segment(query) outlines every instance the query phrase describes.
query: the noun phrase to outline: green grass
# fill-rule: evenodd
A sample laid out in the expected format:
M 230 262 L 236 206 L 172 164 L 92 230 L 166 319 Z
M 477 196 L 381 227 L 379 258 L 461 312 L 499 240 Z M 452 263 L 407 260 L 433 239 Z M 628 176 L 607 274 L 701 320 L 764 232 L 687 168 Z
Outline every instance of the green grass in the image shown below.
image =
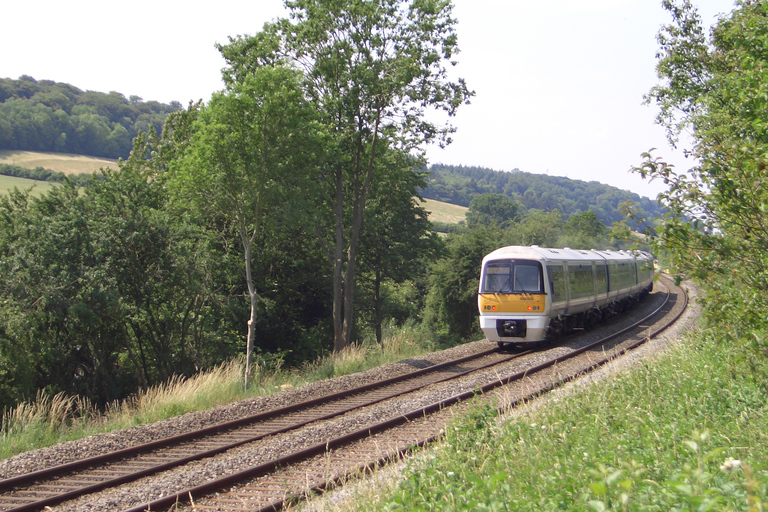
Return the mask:
M 117 168 L 117 161 L 102 158 L 62 153 L 7 150 L 0 150 L 0 164 L 13 165 L 25 168 L 32 169 L 39 167 L 58 172 L 62 172 L 68 175 L 89 174 L 103 167 Z M 0 194 L 6 194 L 15 187 L 22 190 L 32 187 L 32 195 L 38 196 L 50 190 L 55 184 L 47 182 L 15 177 L 0 175 Z
M 688 339 L 660 359 L 643 363 L 627 373 L 602 382 L 581 393 L 550 402 L 540 410 L 501 422 L 490 408 L 479 408 L 449 429 L 444 442 L 429 451 L 430 457 L 414 458 L 403 473 L 404 479 L 386 489 L 378 487 L 365 496 L 331 510 L 410 510 L 449 511 L 459 510 L 570 511 L 637 510 L 649 511 L 768 510 L 768 404 L 763 387 L 744 370 L 743 359 L 734 347 L 719 345 L 708 336 Z
M 0 175 L 0 194 L 5 194 L 12 190 L 15 187 L 21 190 L 32 188 L 31 193 L 33 195 L 38 196 L 50 190 L 55 184 L 49 182 L 39 181 L 23 178 L 14 177 L 10 176 Z

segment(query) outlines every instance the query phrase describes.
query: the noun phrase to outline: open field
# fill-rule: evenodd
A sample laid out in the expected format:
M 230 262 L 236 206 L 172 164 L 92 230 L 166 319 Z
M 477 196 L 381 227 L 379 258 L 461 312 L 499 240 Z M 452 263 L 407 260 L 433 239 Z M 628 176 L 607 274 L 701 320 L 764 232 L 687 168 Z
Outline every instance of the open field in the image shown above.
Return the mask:
M 426 210 L 430 212 L 429 217 L 430 221 L 435 222 L 441 222 L 453 224 L 457 224 L 461 221 L 465 221 L 466 213 L 468 209 L 465 207 L 428 199 L 426 201 L 423 205 Z
M 117 161 L 89 156 L 62 153 L 7 150 L 0 150 L 0 164 L 13 165 L 31 169 L 39 167 L 67 174 L 89 174 L 103 167 L 117 168 Z M 428 199 L 422 204 L 430 213 L 429 217 L 431 221 L 455 224 L 465 220 L 465 216 L 468 209 L 465 207 Z M 4 193 L 16 186 L 21 189 L 35 185 L 33 193 L 37 194 L 46 191 L 53 185 L 49 183 L 0 175 L 0 193 Z
M 116 160 L 80 155 L 62 153 L 7 150 L 0 150 L 0 164 L 12 165 L 32 169 L 39 167 L 67 174 L 88 174 L 108 166 L 114 169 L 118 166 Z
M 0 175 L 0 194 L 5 194 L 15 187 L 21 190 L 32 188 L 32 195 L 36 196 L 48 191 L 55 185 L 54 183 L 23 178 Z

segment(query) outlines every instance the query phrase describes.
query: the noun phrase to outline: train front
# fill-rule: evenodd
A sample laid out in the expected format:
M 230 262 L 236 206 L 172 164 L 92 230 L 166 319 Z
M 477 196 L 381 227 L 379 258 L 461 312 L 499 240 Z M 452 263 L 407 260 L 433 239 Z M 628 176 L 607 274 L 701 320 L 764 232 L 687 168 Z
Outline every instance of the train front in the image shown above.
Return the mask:
M 546 300 L 544 273 L 541 261 L 509 257 L 501 249 L 484 257 L 481 273 L 478 300 L 481 327 L 489 340 L 497 342 L 500 346 L 506 343 L 516 344 L 541 341 L 545 338 L 549 321 Z

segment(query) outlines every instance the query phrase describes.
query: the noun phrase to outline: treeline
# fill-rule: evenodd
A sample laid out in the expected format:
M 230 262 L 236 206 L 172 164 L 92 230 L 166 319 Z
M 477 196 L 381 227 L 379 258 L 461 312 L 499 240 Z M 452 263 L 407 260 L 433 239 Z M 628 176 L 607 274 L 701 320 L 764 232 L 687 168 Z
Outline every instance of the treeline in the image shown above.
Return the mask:
M 485 253 L 507 244 L 607 247 L 609 230 L 587 203 L 582 212 L 567 215 L 555 208 L 528 207 L 504 194 L 477 194 L 470 200 L 466 229 L 441 239 L 431 228 L 425 208 L 415 199 L 428 185 L 423 159 L 405 149 L 449 141 L 452 126 L 428 121 L 426 107 L 451 115 L 473 95 L 463 80 L 449 81 L 446 67 L 458 48 L 450 4 L 405 0 L 344 0 L 325 4 L 327 11 L 299 2 L 290 4 L 291 17 L 266 24 L 257 36 L 238 36 L 219 48 L 227 64 L 222 73 L 226 87 L 207 102 L 168 114 L 161 129 L 150 125 L 135 138 L 130 156 L 80 188 L 68 180 L 37 198 L 16 190 L 0 199 L 0 407 L 33 398 L 39 390 L 81 395 L 104 404 L 175 376 L 187 376 L 245 352 L 247 362 L 301 367 L 304 362 L 369 338 L 380 343 L 386 326 L 420 326 L 434 343 L 458 342 L 478 335 L 476 300 L 480 262 Z M 114 106 L 124 105 L 119 94 L 110 94 Z M 20 106 L 25 101 L 11 98 L 2 104 Z M 26 78 L 21 88 L 39 85 Z
M 661 217 L 664 211 L 656 201 L 641 196 L 637 194 L 593 181 L 589 182 L 560 177 L 523 172 L 516 169 L 510 172 L 504 172 L 473 166 L 457 166 L 442 164 L 435 164 L 429 167 L 428 187 L 422 191 L 424 197 L 464 206 L 468 206 L 473 198 L 479 194 L 488 193 L 502 194 L 518 202 L 527 209 L 545 211 L 558 210 L 564 214 L 569 215 L 588 210 L 595 212 L 601 221 L 609 225 L 623 220 L 622 205 L 631 201 L 639 216 L 649 219 Z
M 18 79 L 0 78 L 0 149 L 63 152 L 109 158 L 127 158 L 130 152 L 133 138 L 141 131 L 160 130 L 166 116 L 182 107 L 180 103 L 163 104 L 156 101 L 143 101 L 140 97 L 132 96 L 128 98 L 117 92 L 106 93 L 82 90 L 65 83 L 59 83 L 49 80 L 36 80 L 32 77 L 24 75 Z
M 189 375 L 242 354 L 248 316 L 248 287 L 243 275 L 243 248 L 229 240 L 230 227 L 222 217 L 202 217 L 182 208 L 169 189 L 168 175 L 154 162 L 132 157 L 116 170 L 105 170 L 78 188 L 71 180 L 37 198 L 16 190 L 0 200 L 0 407 L 33 398 L 38 390 L 76 394 L 104 404 L 178 375 Z M 383 327 L 410 324 L 429 333 L 436 345 L 456 343 L 478 336 L 476 295 L 481 258 L 488 252 L 507 244 L 567 245 L 576 248 L 611 247 L 608 228 L 589 210 L 569 217 L 559 212 L 529 212 L 503 195 L 478 195 L 470 205 L 467 225 L 459 232 L 440 238 L 430 233 L 425 211 L 409 201 L 417 186 L 424 184 L 424 176 L 415 171 L 400 185 L 404 209 L 381 206 L 382 200 L 391 200 L 392 186 L 383 184 L 370 199 L 361 250 L 353 340 L 377 339 Z M 295 203 L 286 202 L 265 220 L 252 261 L 255 288 L 259 291 L 254 349 L 260 364 L 296 367 L 333 349 L 333 327 L 330 321 L 333 306 L 332 275 L 320 246 L 312 241 L 312 212 L 297 211 Z M 140 135 L 135 154 L 147 154 L 153 147 Z
M 146 386 L 163 382 L 175 375 L 188 376 L 242 353 L 244 329 L 248 316 L 247 295 L 241 267 L 243 252 L 226 240 L 227 225 L 190 218 L 170 202 L 167 188 L 147 162 L 139 158 L 130 160 L 118 170 L 107 170 L 80 189 L 68 181 L 37 198 L 16 190 L 0 199 L 0 407 L 35 398 L 37 390 L 83 396 L 101 405 L 127 396 Z M 259 304 L 258 347 L 262 362 L 281 361 L 293 367 L 328 350 L 329 319 L 328 273 L 315 245 L 307 242 L 306 230 L 275 211 L 253 264 L 260 270 L 255 285 L 264 292 Z
M 82 186 L 89 183 L 95 176 L 88 174 L 68 175 L 62 172 L 55 171 L 38 166 L 31 169 L 15 165 L 5 164 L 0 164 L 0 175 L 11 176 L 39 181 L 56 182 L 63 182 L 68 179 L 76 185 Z

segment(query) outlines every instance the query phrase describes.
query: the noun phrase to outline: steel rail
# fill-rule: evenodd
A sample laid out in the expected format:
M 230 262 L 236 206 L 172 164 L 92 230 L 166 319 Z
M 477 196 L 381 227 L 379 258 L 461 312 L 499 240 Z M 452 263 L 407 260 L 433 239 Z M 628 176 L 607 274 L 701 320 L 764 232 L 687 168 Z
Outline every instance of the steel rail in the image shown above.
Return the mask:
M 33 482 L 118 460 L 172 445 L 201 438 L 211 434 L 233 429 L 302 410 L 377 388 L 387 386 L 413 378 L 495 353 L 499 350 L 495 348 L 455 360 L 437 364 L 398 376 L 371 383 L 355 388 L 334 393 L 230 421 L 217 424 L 190 432 L 169 437 L 108 453 L 74 461 L 6 479 L 0 480 L 0 491 L 6 490 Z
M 667 292 L 663 303 L 652 312 L 633 324 L 601 339 L 533 367 L 487 384 L 471 391 L 464 392 L 434 403 L 336 438 L 295 452 L 262 464 L 205 483 L 143 504 L 129 509 L 123 512 L 144 512 L 148 510 L 161 510 L 222 489 L 243 481 L 268 474 L 279 467 L 288 465 L 328 451 L 360 439 L 430 414 L 485 393 L 544 370 L 610 341 L 634 329 L 659 313 L 669 302 L 671 294 L 669 287 L 665 286 Z M 685 300 L 682 310 L 670 321 L 665 326 L 621 351 L 622 354 L 648 341 L 676 322 L 687 306 L 687 295 L 683 292 Z M 516 405 L 539 395 L 575 378 L 575 376 L 565 376 L 553 384 L 530 394 L 524 398 L 516 401 L 511 405 Z M 279 500 L 254 511 L 263 512 L 281 509 L 283 501 Z M 607 356 L 601 361 L 595 362 L 590 366 L 588 371 L 607 363 L 613 356 Z M 309 490 L 318 490 L 330 482 L 326 482 Z
M 421 369 L 399 376 L 381 380 L 358 387 L 240 419 L 216 425 L 197 431 L 118 451 L 23 475 L 4 481 L 7 490 L 10 486 L 13 491 L 34 493 L 36 487 L 23 488 L 19 482 L 26 484 L 65 474 L 70 474 L 79 469 L 85 469 L 124 459 L 150 451 L 224 432 L 232 432 L 234 428 L 241 427 L 261 421 L 278 418 L 286 414 L 313 407 L 318 408 L 325 404 L 395 385 L 411 380 L 415 381 L 445 369 L 493 355 L 505 355 L 495 348 Z M 157 464 L 125 474 L 108 478 L 40 499 L 33 498 L 0 496 L 0 500 L 22 502 L 12 508 L 0 507 L 7 512 L 33 512 L 88 494 L 129 482 L 197 460 L 213 456 L 265 437 L 297 429 L 309 423 L 329 419 L 361 407 L 371 405 L 425 385 L 419 384 L 408 389 L 371 398 L 362 403 L 354 403 L 326 414 L 320 414 L 292 424 L 253 435 L 206 450 L 200 450 L 190 455 L 178 457 L 168 462 Z M 467 373 L 480 370 L 522 356 L 530 351 L 511 354 L 502 361 L 497 360 L 448 374 L 444 377 L 425 384 L 432 384 L 461 377 Z

